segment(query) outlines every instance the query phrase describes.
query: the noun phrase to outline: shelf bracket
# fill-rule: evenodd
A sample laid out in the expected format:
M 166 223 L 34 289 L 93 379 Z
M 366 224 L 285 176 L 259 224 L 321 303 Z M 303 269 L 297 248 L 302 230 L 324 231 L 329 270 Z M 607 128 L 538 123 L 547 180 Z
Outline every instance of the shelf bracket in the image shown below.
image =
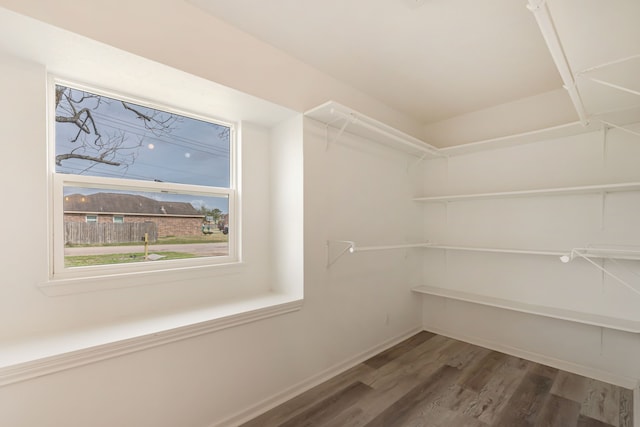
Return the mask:
M 602 127 L 602 132 L 603 154 L 603 168 L 607 169 L 606 168 L 607 163 L 608 145 L 607 137 L 610 126 L 604 122 L 602 122 L 603 126 Z
M 407 169 L 407 173 L 410 173 L 412 169 L 416 167 L 419 164 L 426 158 L 429 153 L 428 152 L 424 152 L 418 159 L 413 162 L 408 164 Z
M 633 135 L 640 137 L 640 132 L 635 131 L 622 126 L 617 125 L 610 122 L 601 120 L 601 122 L 607 129 L 614 128 L 620 130 Z
M 339 139 L 345 130 L 349 123 L 354 122 L 355 122 L 355 117 L 354 119 L 350 121 L 351 120 L 346 119 L 343 124 L 339 129 L 337 133 L 333 139 L 334 140 L 330 142 L 329 137 L 329 132 L 330 124 L 334 122 L 327 123 L 325 126 L 325 137 L 326 143 L 325 150 L 328 150 L 330 145 L 333 144 L 337 143 Z
M 602 266 L 591 259 L 588 254 L 585 254 L 582 249 L 577 249 L 573 248 L 569 254 L 564 255 L 559 258 L 563 263 L 567 263 L 573 260 L 578 257 L 582 258 L 610 277 L 624 286 L 630 290 L 634 293 L 640 295 L 640 291 L 632 286 L 627 282 L 610 271 L 604 267 L 604 261 Z M 604 260 L 606 257 L 599 257 Z
M 337 240 L 327 240 L 327 263 L 326 267 L 329 268 L 339 260 L 345 253 L 354 251 L 355 242 L 351 241 Z M 338 244 L 344 247 L 339 251 L 337 255 L 332 255 L 332 245 Z
M 607 192 L 603 191 L 601 194 L 601 231 L 605 231 L 606 213 L 606 206 Z

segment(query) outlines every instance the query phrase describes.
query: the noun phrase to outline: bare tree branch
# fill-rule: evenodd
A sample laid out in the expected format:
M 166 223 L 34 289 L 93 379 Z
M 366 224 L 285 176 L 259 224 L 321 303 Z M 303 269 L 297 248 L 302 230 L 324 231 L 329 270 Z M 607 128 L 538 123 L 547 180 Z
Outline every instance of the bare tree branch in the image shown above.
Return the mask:
M 169 133 L 173 130 L 173 126 L 177 119 L 176 115 L 168 114 L 164 115 L 157 111 L 152 110 L 150 114 L 145 114 L 139 109 L 133 107 L 129 104 L 121 100 L 121 103 L 125 109 L 134 113 L 136 117 L 142 120 L 145 128 L 150 131 L 156 136 L 160 136 Z
M 79 128 L 78 133 L 75 138 L 72 139 L 71 142 L 76 142 L 82 131 L 87 134 L 91 134 L 91 130 L 87 124 L 85 123 L 89 122 L 90 123 L 94 133 L 96 136 L 96 142 L 101 138 L 101 134 L 99 133 L 91 112 L 91 110 L 87 108 L 83 108 L 71 116 L 56 116 L 56 121 L 62 123 L 71 123 L 75 124 Z M 84 120 L 81 121 L 81 118 L 84 113 Z
M 137 157 L 137 151 L 143 144 L 145 136 L 141 136 L 137 143 L 127 143 L 129 133 L 123 129 L 111 130 L 113 126 L 108 123 L 97 122 L 96 118 L 102 120 L 102 116 L 96 111 L 102 103 L 113 105 L 110 101 L 115 101 L 106 97 L 58 85 L 55 92 L 56 114 L 55 119 L 57 123 L 68 123 L 76 128 L 75 136 L 68 135 L 68 142 L 75 145 L 68 148 L 67 153 L 60 153 L 56 155 L 55 161 L 58 166 L 62 166 L 62 162 L 69 159 L 84 160 L 91 163 L 81 173 L 85 172 L 98 164 L 120 167 L 125 171 L 134 163 Z M 131 104 L 124 101 L 117 101 L 126 111 L 132 113 L 136 118 L 141 120 L 145 130 L 157 137 L 173 132 L 175 122 L 180 119 L 176 115 Z
M 61 165 L 63 160 L 72 159 L 77 159 L 86 160 L 94 162 L 99 163 L 115 166 L 121 166 L 121 163 L 103 159 L 103 158 L 91 156 L 72 153 L 62 154 L 56 156 L 56 163 L 59 167 Z
M 133 112 L 138 116 L 136 117 L 144 120 L 148 122 L 149 122 L 153 119 L 150 116 L 146 115 L 135 109 L 131 107 L 126 103 L 123 100 L 121 103 L 125 109 Z

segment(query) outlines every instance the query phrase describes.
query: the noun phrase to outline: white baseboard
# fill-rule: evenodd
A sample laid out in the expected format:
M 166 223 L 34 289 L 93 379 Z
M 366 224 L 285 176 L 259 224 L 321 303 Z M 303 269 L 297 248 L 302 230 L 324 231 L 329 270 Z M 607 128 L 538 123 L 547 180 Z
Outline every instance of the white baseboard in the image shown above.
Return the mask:
M 209 427 L 222 427 L 237 426 L 250 420 L 318 385 L 340 374 L 379 353 L 422 331 L 422 327 L 416 327 L 402 334 L 373 347 L 359 354 L 333 366 L 294 385 L 278 393 L 255 404 L 250 407 L 224 419 L 213 423 Z
M 483 347 L 488 349 L 497 351 L 569 372 L 587 377 L 636 391 L 638 387 L 638 380 L 635 378 L 622 376 L 591 367 L 574 363 L 566 360 L 558 359 L 542 354 L 503 344 L 503 343 L 467 335 L 437 327 L 427 326 L 425 330 L 434 333 Z

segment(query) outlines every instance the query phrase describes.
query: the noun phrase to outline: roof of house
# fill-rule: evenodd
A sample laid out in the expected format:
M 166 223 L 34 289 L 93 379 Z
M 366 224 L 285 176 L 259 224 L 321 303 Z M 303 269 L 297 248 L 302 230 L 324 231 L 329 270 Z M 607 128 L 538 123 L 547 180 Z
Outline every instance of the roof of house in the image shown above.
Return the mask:
M 146 197 L 138 195 L 114 193 L 97 193 L 89 195 L 73 194 L 64 197 L 64 213 L 71 213 L 75 212 L 82 213 L 101 213 L 136 214 L 178 216 L 203 216 L 203 214 L 193 207 L 190 203 L 184 202 L 173 202 L 159 201 Z

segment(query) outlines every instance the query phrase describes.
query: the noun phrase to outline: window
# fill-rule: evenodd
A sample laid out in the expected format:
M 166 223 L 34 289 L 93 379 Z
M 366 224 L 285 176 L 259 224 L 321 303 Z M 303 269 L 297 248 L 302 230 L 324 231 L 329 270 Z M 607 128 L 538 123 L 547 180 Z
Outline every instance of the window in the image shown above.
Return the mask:
M 236 194 L 234 175 L 235 131 L 230 124 L 154 105 L 150 103 L 71 84 L 54 81 L 51 86 L 53 103 L 51 155 L 53 190 L 53 278 L 78 277 L 126 271 L 150 271 L 169 268 L 227 263 L 237 260 L 236 249 L 237 228 L 234 221 Z M 224 219 L 228 228 L 223 230 L 216 226 Z M 98 221 L 98 216 L 104 216 L 107 221 Z

